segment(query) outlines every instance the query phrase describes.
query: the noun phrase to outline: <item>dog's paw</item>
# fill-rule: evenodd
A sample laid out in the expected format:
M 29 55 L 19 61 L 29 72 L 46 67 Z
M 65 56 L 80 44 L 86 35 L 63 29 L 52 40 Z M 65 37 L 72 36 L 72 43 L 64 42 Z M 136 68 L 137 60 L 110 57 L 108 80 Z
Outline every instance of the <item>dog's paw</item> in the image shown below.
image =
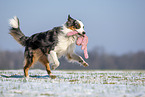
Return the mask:
M 55 79 L 57 77 L 54 75 L 49 75 L 51 79 Z
M 85 67 L 89 66 L 88 63 L 84 63 L 83 66 Z
M 23 77 L 28 78 L 29 78 L 29 75 Z
M 86 63 L 83 63 L 84 68 L 85 67 L 89 66 L 89 64 L 85 62 Z

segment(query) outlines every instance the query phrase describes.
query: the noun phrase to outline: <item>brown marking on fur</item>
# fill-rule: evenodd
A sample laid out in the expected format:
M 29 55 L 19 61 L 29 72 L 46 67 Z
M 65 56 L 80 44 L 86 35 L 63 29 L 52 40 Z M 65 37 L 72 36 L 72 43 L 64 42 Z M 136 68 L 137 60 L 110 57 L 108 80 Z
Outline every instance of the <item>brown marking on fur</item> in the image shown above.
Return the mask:
M 70 29 L 74 31 L 75 30 L 74 26 L 71 26 L 67 28 Z
M 32 63 L 28 63 L 27 59 L 25 59 L 25 60 L 24 73 L 25 77 L 29 77 L 28 72 L 29 68 L 33 65 L 33 61 Z
M 46 72 L 47 70 L 48 75 L 51 75 L 51 70 L 50 69 L 49 62 L 46 55 L 44 55 L 39 58 L 39 62 L 41 62 L 46 68 Z

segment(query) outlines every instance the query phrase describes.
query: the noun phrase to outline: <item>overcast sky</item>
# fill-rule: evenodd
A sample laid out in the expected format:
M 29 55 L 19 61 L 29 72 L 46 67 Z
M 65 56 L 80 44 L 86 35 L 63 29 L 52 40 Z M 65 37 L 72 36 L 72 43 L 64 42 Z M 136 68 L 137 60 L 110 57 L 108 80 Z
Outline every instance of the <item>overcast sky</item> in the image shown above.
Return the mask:
M 67 19 L 67 15 L 69 14 L 74 18 L 80 20 L 84 23 L 85 27 L 85 30 L 89 38 L 89 40 L 88 49 L 91 50 L 95 47 L 99 46 L 104 47 L 105 51 L 109 53 L 122 54 L 129 52 L 136 52 L 141 50 L 145 51 L 145 0 L 69 0 L 14 0 L 0 0 L 0 36 L 0 49 L 5 50 L 10 50 L 14 51 L 21 50 L 25 50 L 8 34 L 9 30 L 8 32 L 9 27 L 8 20 L 14 16 L 18 16 L 20 20 L 20 26 L 22 31 L 25 35 L 29 36 L 35 33 L 45 31 L 51 29 L 56 26 L 60 26 L 64 23 L 65 23 Z

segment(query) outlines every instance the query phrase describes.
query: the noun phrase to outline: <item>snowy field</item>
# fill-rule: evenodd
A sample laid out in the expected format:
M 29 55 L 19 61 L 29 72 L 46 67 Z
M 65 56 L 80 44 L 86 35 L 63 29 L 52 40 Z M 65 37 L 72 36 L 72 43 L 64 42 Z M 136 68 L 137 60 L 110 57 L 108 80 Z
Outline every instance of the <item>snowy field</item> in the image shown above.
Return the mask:
M 51 79 L 47 74 L 45 70 L 34 70 L 30 69 L 29 72 L 30 77 L 28 78 L 23 77 L 23 70 L 0 70 L 0 97 L 145 97 L 145 71 L 104 71 L 100 70 L 86 71 L 62 71 L 64 70 L 57 71 L 53 71 L 53 73 L 57 76 L 55 79 Z

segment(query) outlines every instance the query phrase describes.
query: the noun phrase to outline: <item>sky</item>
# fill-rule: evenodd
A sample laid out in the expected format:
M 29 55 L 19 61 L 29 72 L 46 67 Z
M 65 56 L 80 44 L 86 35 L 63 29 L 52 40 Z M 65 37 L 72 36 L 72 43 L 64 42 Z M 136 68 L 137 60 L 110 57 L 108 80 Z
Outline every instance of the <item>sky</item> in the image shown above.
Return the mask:
M 26 36 L 30 36 L 35 33 L 46 31 L 52 29 L 53 27 L 60 26 L 66 22 L 68 14 L 69 14 L 75 19 L 81 20 L 84 23 L 85 27 L 85 33 L 86 31 L 88 38 L 89 36 L 88 50 L 92 50 L 96 48 L 97 47 L 103 47 L 107 53 L 118 54 L 122 54 L 126 53 L 131 52 L 145 51 L 145 0 L 69 0 L 28 0 L 0 0 L 0 50 L 9 50 L 13 51 L 24 50 L 24 48 L 20 45 L 8 34 L 9 32 L 9 19 L 13 17 L 13 16 L 17 16 L 19 18 L 20 22 L 20 27 L 22 31 Z M 77 47 L 77 49 L 81 49 L 79 48 Z

